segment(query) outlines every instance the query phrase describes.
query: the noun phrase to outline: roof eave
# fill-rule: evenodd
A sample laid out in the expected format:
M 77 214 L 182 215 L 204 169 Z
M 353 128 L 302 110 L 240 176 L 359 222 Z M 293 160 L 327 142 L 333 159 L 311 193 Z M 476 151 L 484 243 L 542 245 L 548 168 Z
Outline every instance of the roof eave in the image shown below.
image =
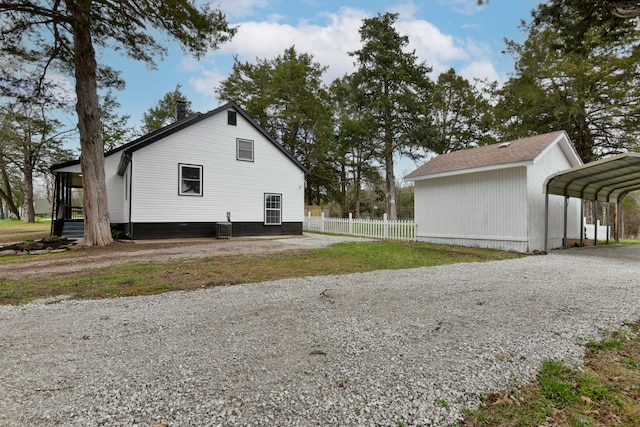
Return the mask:
M 408 175 L 402 179 L 408 181 L 417 181 L 440 178 L 453 176 L 465 174 L 485 172 L 495 170 L 519 167 L 527 167 L 533 164 L 534 160 L 527 160 L 525 161 L 513 162 L 501 164 L 497 164 L 480 167 L 463 169 L 432 174 L 416 176 L 412 177 Z

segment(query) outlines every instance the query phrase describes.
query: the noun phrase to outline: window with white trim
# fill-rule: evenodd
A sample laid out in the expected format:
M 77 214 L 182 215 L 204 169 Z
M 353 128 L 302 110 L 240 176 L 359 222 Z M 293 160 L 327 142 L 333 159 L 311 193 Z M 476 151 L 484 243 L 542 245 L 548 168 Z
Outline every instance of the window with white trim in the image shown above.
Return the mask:
M 251 140 L 242 139 L 238 138 L 237 141 L 237 160 L 248 161 L 254 161 L 254 155 L 253 150 L 254 142 Z
M 202 196 L 202 186 L 203 168 L 201 165 L 179 164 L 179 195 L 190 196 Z
M 264 194 L 265 220 L 265 225 L 282 225 L 282 194 Z

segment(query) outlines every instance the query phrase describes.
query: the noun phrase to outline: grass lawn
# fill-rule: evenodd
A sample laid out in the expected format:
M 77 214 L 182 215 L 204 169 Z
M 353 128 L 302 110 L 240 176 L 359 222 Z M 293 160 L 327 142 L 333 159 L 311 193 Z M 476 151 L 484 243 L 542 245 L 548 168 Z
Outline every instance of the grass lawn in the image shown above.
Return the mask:
M 550 426 L 559 427 L 624 426 L 629 427 L 640 426 L 640 324 L 630 324 L 622 331 L 615 332 L 601 342 L 588 342 L 584 367 L 571 366 L 561 361 L 551 360 L 545 361 L 534 382 L 527 386 L 485 396 L 481 408 L 467 412 L 465 421 L 458 425 L 465 427 L 527 427 Z
M 51 220 L 38 220 L 34 223 L 26 223 L 20 220 L 13 220 L 5 219 L 0 221 L 0 244 L 11 243 L 15 243 L 31 239 L 34 240 L 39 240 L 49 235 L 51 227 Z
M 21 280 L 6 280 L 0 283 L 0 304 L 19 304 L 42 298 L 65 295 L 75 298 L 102 298 L 123 296 L 147 295 L 176 290 L 192 290 L 201 288 L 267 281 L 297 277 L 354 273 L 385 269 L 402 269 L 465 262 L 478 262 L 522 257 L 522 255 L 500 251 L 411 242 L 386 242 L 339 243 L 328 248 L 287 251 L 269 255 L 223 256 L 184 259 L 159 262 L 142 261 L 121 263 L 110 267 L 91 269 L 64 275 Z M 43 255 L 47 260 L 58 259 L 78 263 L 83 261 L 77 250 L 67 253 Z M 6 257 L 2 262 L 23 262 L 25 257 Z

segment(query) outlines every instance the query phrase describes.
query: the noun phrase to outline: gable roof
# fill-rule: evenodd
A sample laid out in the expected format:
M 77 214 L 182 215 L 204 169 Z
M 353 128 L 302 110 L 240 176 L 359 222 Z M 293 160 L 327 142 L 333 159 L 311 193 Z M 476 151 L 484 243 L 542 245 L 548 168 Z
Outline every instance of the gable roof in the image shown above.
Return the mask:
M 558 131 L 535 136 L 523 138 L 508 142 L 477 147 L 448 153 L 437 156 L 403 178 L 409 180 L 418 180 L 424 178 L 431 178 L 436 176 L 451 175 L 469 172 L 473 170 L 484 170 L 490 168 L 502 168 L 528 164 L 533 162 L 552 145 L 564 140 L 568 143 L 563 148 L 572 163 L 582 164 L 578 157 L 565 131 Z
M 195 113 L 185 118 L 179 120 L 109 151 L 105 153 L 106 157 L 122 152 L 122 156 L 118 168 L 119 175 L 127 165 L 132 153 L 179 131 L 230 109 L 233 109 L 248 121 L 252 126 L 306 174 L 308 171 L 302 163 L 298 160 L 278 142 L 247 113 L 234 102 L 230 102 L 206 113 Z M 79 159 L 72 161 L 55 165 L 50 168 L 52 171 L 80 163 Z

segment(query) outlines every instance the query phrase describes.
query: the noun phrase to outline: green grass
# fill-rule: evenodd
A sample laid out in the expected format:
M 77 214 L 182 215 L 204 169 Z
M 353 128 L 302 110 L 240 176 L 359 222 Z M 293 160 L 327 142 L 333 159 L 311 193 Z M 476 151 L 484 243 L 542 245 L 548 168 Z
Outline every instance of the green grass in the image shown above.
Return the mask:
M 620 239 L 619 242 L 621 244 L 635 245 L 640 244 L 640 240 L 634 240 L 624 239 Z
M 44 238 L 50 234 L 51 222 L 49 219 L 37 219 L 35 223 L 25 223 L 24 221 L 18 220 L 5 219 L 0 221 L 0 246 L 5 243 L 15 243 L 30 239 L 36 240 Z
M 522 255 L 500 251 L 413 242 L 388 242 L 345 243 L 335 244 L 328 248 L 291 251 L 268 255 L 232 256 L 174 260 L 167 262 L 131 262 L 105 268 L 94 269 L 61 276 L 26 280 L 6 280 L 0 283 L 0 304 L 20 304 L 36 299 L 69 294 L 73 298 L 102 298 L 120 296 L 147 295 L 174 290 L 190 290 L 207 287 L 276 280 L 285 278 L 353 273 L 385 269 L 402 269 L 465 262 L 479 262 L 521 257 Z M 78 253 L 46 254 L 47 259 L 73 257 L 68 259 L 75 263 L 82 263 Z
M 640 356 L 640 324 L 631 324 L 624 333 L 616 332 L 600 342 L 593 341 L 588 343 L 584 367 L 570 365 L 562 361 L 550 360 L 544 361 L 534 382 L 523 387 L 485 396 L 480 409 L 467 411 L 465 420 L 461 425 L 468 427 L 520 427 L 555 426 L 562 427 L 591 426 L 640 426 L 640 372 L 637 367 Z

